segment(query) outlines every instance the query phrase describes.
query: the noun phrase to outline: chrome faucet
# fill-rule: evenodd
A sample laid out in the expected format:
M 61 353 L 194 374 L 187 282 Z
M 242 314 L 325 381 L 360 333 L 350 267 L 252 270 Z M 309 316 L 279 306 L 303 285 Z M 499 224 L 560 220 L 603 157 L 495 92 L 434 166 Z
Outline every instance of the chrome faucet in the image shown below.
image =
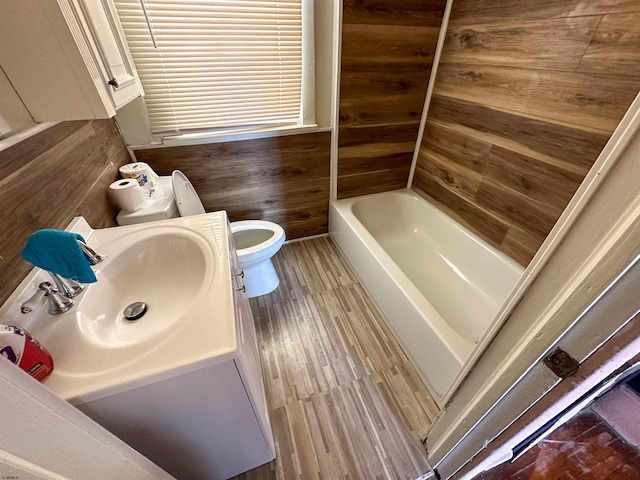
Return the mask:
M 53 280 L 59 293 L 67 298 L 72 298 L 80 294 L 84 290 L 84 286 L 83 284 L 72 279 L 65 279 L 59 275 L 55 273 L 48 271 Z
M 21 312 L 24 314 L 30 313 L 38 304 L 43 296 L 47 298 L 49 306 L 48 311 L 49 314 L 54 315 L 60 314 L 66 312 L 71 309 L 75 302 L 73 299 L 64 297 L 62 295 L 58 296 L 58 289 L 49 282 L 43 282 L 39 284 L 39 291 L 34 294 L 31 298 L 21 305 Z
M 66 312 L 74 305 L 75 301 L 73 298 L 80 294 L 84 289 L 84 285 L 72 279 L 64 278 L 58 274 L 51 271 L 48 272 L 56 286 L 55 287 L 49 282 L 43 282 L 39 284 L 39 290 L 21 305 L 21 312 L 25 314 L 29 313 L 35 309 L 43 296 L 48 300 L 49 306 L 48 313 L 54 315 Z M 106 259 L 106 256 L 99 254 L 81 240 L 76 240 L 79 246 L 91 265 L 95 265 Z
M 90 247 L 85 243 L 80 240 L 76 240 L 85 255 L 89 261 L 91 265 L 95 265 L 105 260 L 107 257 L 96 252 Z
M 56 285 L 57 291 L 66 298 L 72 298 L 80 294 L 84 288 L 83 284 L 72 279 L 66 279 L 55 273 L 48 270 L 48 272 Z M 80 240 L 76 240 L 79 246 L 91 265 L 95 265 L 105 260 L 106 256 L 100 254 L 95 251 L 85 243 Z

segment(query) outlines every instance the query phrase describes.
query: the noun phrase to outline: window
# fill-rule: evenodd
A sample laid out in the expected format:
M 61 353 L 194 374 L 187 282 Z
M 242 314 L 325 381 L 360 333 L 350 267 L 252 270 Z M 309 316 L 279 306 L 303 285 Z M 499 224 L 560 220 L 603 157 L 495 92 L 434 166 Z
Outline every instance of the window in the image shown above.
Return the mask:
M 153 136 L 161 136 L 233 129 L 309 124 L 308 113 L 314 109 L 303 100 L 314 96 L 304 93 L 313 80 L 313 69 L 306 66 L 310 59 L 304 52 L 314 50 L 303 44 L 310 35 L 303 35 L 304 13 L 303 0 L 114 0 L 131 53 L 145 91 L 145 103 Z

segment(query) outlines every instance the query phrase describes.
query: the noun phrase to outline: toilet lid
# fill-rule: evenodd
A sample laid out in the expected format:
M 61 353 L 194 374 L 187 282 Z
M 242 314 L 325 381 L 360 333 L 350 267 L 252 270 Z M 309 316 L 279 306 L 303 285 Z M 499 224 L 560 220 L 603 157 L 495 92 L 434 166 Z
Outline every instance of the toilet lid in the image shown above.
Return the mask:
M 202 214 L 206 213 L 206 212 L 195 189 L 187 177 L 180 170 L 175 170 L 172 174 L 172 183 L 175 196 L 175 200 L 181 217 Z

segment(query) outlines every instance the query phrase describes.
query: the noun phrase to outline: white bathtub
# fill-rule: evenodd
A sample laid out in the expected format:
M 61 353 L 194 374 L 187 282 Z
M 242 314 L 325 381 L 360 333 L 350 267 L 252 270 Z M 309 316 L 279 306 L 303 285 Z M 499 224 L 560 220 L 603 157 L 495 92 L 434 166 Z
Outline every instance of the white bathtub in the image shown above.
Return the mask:
M 353 268 L 437 402 L 441 406 L 443 397 L 468 356 L 523 272 L 522 266 L 475 235 L 409 189 L 405 189 L 330 202 L 330 234 Z

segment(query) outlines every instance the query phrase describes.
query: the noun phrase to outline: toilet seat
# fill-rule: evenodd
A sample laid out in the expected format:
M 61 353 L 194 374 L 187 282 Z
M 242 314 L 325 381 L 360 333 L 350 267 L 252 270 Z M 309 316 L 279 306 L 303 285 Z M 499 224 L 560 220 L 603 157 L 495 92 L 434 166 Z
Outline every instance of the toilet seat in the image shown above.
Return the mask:
M 240 266 L 244 274 L 243 280 L 246 294 L 248 298 L 264 295 L 276 289 L 279 284 L 279 279 L 271 259 L 285 242 L 285 233 L 282 227 L 274 223 L 261 220 L 243 220 L 230 223 L 231 233 L 233 237 L 238 239 L 236 252 Z M 167 219 L 179 216 L 184 217 L 188 216 L 205 214 L 206 211 L 195 189 L 187 177 L 180 170 L 175 170 L 170 177 L 158 177 L 159 190 L 162 194 L 162 208 L 146 207 L 136 212 L 119 212 L 118 221 L 120 225 Z M 246 231 L 246 235 L 240 235 Z
M 281 247 L 285 240 L 285 233 L 282 227 L 274 223 L 261 220 L 245 220 L 230 223 L 233 240 L 237 240 L 236 250 L 240 266 L 244 273 L 244 284 L 248 298 L 264 295 L 276 289 L 280 282 L 279 278 L 272 262 L 271 258 Z M 242 233 L 246 232 L 248 238 L 242 238 Z
M 231 229 L 233 234 L 249 230 L 260 230 L 272 232 L 271 236 L 265 240 L 252 246 L 244 248 L 238 248 L 237 252 L 240 260 L 249 262 L 261 257 L 273 255 L 281 246 L 284 242 L 285 238 L 285 233 L 283 228 L 279 225 L 272 222 L 261 220 L 244 220 L 231 222 Z
M 172 183 L 176 204 L 181 217 L 203 214 L 206 212 L 202 203 L 195 189 L 187 177 L 180 170 L 174 170 L 172 174 Z

